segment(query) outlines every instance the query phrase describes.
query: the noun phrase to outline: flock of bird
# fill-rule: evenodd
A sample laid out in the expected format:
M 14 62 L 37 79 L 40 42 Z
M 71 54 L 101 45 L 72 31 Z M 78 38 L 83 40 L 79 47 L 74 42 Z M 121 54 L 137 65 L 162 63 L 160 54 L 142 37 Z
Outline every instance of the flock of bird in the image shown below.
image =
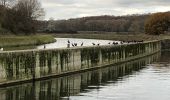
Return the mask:
M 109 42 L 108 45 L 118 45 L 121 44 L 119 45 L 128 44 L 141 43 L 143 43 L 143 40 L 139 41 L 134 40 L 132 41 L 126 41 L 114 42 L 116 41 L 112 42 Z M 76 43 L 72 43 L 68 40 L 67 42 L 70 48 L 70 43 L 72 46 L 73 47 L 77 47 L 79 45 Z M 97 43 L 92 43 L 93 46 L 100 46 L 100 43 L 95 44 Z M 83 41 L 80 45 L 81 46 L 85 45 L 84 44 Z
M 79 44 L 75 43 L 70 44 L 73 46 L 71 47 L 74 47 L 79 46 L 77 45 Z M 82 42 L 80 46 L 83 46 L 84 43 Z M 68 42 L 67 40 L 68 44 L 72 43 L 68 40 Z
M 113 42 L 109 42 L 108 45 L 119 45 L 120 43 L 120 45 L 124 44 L 128 44 L 139 43 L 143 43 L 143 40 L 138 41 L 134 40 L 132 41 L 127 41 Z M 70 43 L 72 46 L 73 47 L 77 47 L 79 45 L 76 43 L 72 43 L 68 40 L 67 43 L 68 43 L 68 47 L 70 47 Z M 97 44 L 93 43 L 91 44 L 94 46 L 100 46 L 100 43 Z M 84 44 L 83 41 L 80 45 L 81 46 L 85 45 Z M 0 51 L 3 51 L 3 49 L 4 48 L 0 47 Z M 45 44 L 43 48 L 46 49 L 46 45 Z

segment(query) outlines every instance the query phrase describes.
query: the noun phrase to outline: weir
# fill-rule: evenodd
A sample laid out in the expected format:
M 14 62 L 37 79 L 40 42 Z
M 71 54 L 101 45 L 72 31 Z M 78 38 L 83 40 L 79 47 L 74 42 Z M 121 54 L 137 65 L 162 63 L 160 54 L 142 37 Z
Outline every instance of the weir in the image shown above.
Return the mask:
M 161 42 L 159 41 L 149 41 L 151 42 L 146 42 L 135 44 L 116 45 L 98 46 L 84 47 L 80 47 L 63 49 L 59 49 L 37 50 L 29 50 L 17 51 L 1 52 L 0 55 L 0 86 L 9 85 L 22 82 L 33 81 L 37 80 L 51 77 L 56 76 L 61 76 L 67 74 L 79 72 L 103 67 L 110 65 L 128 61 L 132 60 L 153 54 L 161 50 Z

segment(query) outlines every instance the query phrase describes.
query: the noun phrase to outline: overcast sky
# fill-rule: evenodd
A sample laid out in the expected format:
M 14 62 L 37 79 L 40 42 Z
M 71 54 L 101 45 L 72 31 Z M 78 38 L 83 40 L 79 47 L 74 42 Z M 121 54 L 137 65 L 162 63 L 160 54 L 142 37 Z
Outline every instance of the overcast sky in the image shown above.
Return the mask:
M 118 15 L 137 14 L 148 13 L 159 12 L 170 11 L 170 0 L 41 0 L 42 6 L 45 10 L 46 14 L 45 19 L 48 19 L 52 17 L 55 19 L 66 19 L 80 17 L 88 16 L 105 15 L 113 15 L 118 16 Z

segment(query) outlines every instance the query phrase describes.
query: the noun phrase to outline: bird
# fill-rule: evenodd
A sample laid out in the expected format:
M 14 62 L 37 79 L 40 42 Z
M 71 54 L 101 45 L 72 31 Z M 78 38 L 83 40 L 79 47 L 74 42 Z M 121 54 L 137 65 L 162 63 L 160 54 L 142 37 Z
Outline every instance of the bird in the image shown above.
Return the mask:
M 3 48 L 1 46 L 0 51 L 3 51 Z
M 100 44 L 101 43 L 97 44 L 99 47 Z
M 77 46 L 77 43 L 74 43 L 74 46 Z
M 123 44 L 123 41 L 121 41 L 120 44 Z
M 112 44 L 110 42 L 107 44 Z
M 74 47 L 74 44 L 71 45 Z
M 69 39 L 67 42 L 70 43 Z
M 91 43 L 94 45 L 95 45 L 95 43 Z
M 83 46 L 83 42 L 82 41 L 81 46 Z
M 46 49 L 46 45 L 44 45 L 44 49 Z

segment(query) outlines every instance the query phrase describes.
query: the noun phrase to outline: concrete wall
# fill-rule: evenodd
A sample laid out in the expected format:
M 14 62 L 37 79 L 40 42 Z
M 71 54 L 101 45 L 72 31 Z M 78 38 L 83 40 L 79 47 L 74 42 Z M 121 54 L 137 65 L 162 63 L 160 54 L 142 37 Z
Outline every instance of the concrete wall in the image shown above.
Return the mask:
M 31 80 L 43 78 L 47 78 L 51 76 L 58 75 L 85 70 L 90 69 L 101 67 L 112 64 L 114 64 L 122 62 L 127 61 L 141 57 L 152 54 L 159 51 L 161 49 L 161 45 L 160 41 L 151 41 L 153 42 L 148 42 L 136 44 L 123 45 L 113 46 L 115 45 L 104 46 L 82 47 L 66 49 L 58 49 L 44 50 L 20 51 L 4 52 L 0 53 L 0 85 L 1 85 L 29 80 Z
M 116 84 L 117 84 L 117 80 L 118 81 L 125 76 L 126 76 L 126 79 L 130 74 L 130 76 L 137 71 L 141 70 L 141 69 L 145 68 L 146 65 L 156 61 L 160 58 L 160 53 L 153 54 L 155 55 L 144 57 L 139 59 L 124 63 L 120 64 L 117 66 L 111 66 L 99 69 L 92 71 L 88 71 L 80 74 L 76 74 L 58 78 L 54 78 L 43 81 L 38 81 L 34 83 L 30 83 L 24 84 L 19 85 L 10 87 L 4 89 L 0 89 L 0 100 L 55 100 L 60 100 L 62 96 L 63 97 L 73 96 L 83 91 L 87 91 L 89 88 L 89 86 L 96 86 L 105 84 L 103 85 L 112 84 L 107 82 L 109 81 L 112 82 Z M 97 87 L 91 87 L 91 89 L 99 89 L 100 87 L 101 86 Z M 68 100 L 70 99 L 68 98 L 64 98 Z

